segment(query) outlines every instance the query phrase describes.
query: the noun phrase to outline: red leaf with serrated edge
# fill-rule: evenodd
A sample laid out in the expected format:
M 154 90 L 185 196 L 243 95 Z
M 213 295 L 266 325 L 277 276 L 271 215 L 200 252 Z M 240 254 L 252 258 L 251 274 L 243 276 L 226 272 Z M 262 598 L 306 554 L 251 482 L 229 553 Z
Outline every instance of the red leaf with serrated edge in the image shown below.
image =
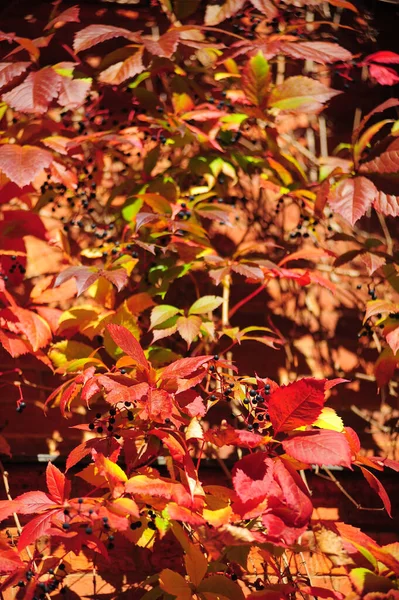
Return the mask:
M 367 56 L 363 61 L 367 63 L 373 62 L 385 64 L 399 64 L 399 54 L 395 53 L 391 51 L 379 51 Z
M 350 468 L 352 463 L 350 446 L 344 434 L 336 431 L 324 430 L 303 432 L 288 439 L 282 442 L 285 452 L 297 460 L 310 465 L 315 464 L 321 466 L 341 466 Z
M 300 528 L 298 527 L 290 527 L 285 523 L 283 519 L 272 513 L 267 513 L 262 516 L 262 524 L 266 531 L 267 540 L 277 545 L 293 544 L 297 541 L 299 536 L 305 531 L 307 526 L 305 525 Z M 282 600 L 287 596 L 279 596 Z
M 376 456 L 370 457 L 370 461 L 371 460 L 379 465 L 384 465 L 382 466 L 390 468 L 393 470 L 397 472 L 399 472 L 399 461 L 396 461 L 388 458 L 382 457 L 374 457 Z
M 0 576 L 7 575 L 13 573 L 19 569 L 23 569 L 25 566 L 18 553 L 7 545 L 2 542 L 0 544 Z
M 82 293 L 86 290 L 98 279 L 98 270 L 94 267 L 76 266 L 78 267 L 69 267 L 57 275 L 57 277 L 54 283 L 54 288 L 60 285 L 66 281 L 74 277 L 76 281 L 76 285 L 79 297 Z
M 13 502 L 18 504 L 18 508 L 14 511 L 21 514 L 32 514 L 55 508 L 56 502 L 45 493 L 40 491 L 31 491 L 23 494 L 15 498 Z
M 71 482 L 65 478 L 64 474 L 56 467 L 49 461 L 46 471 L 46 482 L 49 493 L 51 496 L 57 503 L 62 504 L 65 500 L 69 498 L 71 487 Z
M 373 183 L 368 179 L 364 177 L 356 177 L 352 179 L 346 179 L 338 183 L 338 185 L 331 190 L 329 196 L 329 203 L 332 210 L 340 215 L 348 221 L 353 226 L 367 211 L 371 206 L 373 202 L 377 197 L 378 193 L 377 189 Z
M 360 172 L 365 173 L 386 173 L 386 174 L 399 172 L 399 145 L 396 141 L 387 148 L 387 150 L 372 160 L 362 164 L 359 169 Z
M 278 11 L 276 7 L 270 0 L 250 0 L 251 4 L 258 10 L 267 17 L 268 20 L 272 20 L 278 16 Z
M 360 452 L 361 446 L 359 438 L 355 431 L 350 427 L 345 427 L 343 432 L 348 442 L 350 447 L 353 454 L 358 454 L 356 453 Z
M 79 17 L 79 13 L 80 9 L 77 5 L 69 8 L 62 12 L 48 23 L 44 28 L 44 30 L 47 30 L 54 26 L 60 27 L 59 26 L 69 22 L 80 22 Z
M 38 516 L 25 525 L 18 541 L 18 550 L 21 551 L 40 537 L 46 534 L 51 527 L 52 519 L 64 511 L 60 510 L 58 511 L 51 511 Z
M 129 278 L 126 270 L 122 268 L 118 269 L 110 270 L 99 269 L 98 276 L 102 276 L 106 279 L 116 287 L 119 292 L 127 285 Z
M 347 50 L 336 43 L 316 41 L 314 42 L 283 42 L 280 46 L 280 50 L 285 54 L 293 58 L 307 60 L 311 60 L 318 63 L 325 64 L 329 64 L 338 61 L 348 61 L 352 59 L 352 54 Z
M 318 380 L 311 378 L 305 378 L 284 386 L 282 386 L 270 395 L 269 406 L 270 419 L 274 428 L 275 434 L 281 431 L 290 431 L 304 425 L 311 425 L 318 417 L 324 404 L 324 398 L 325 380 Z
M 19 85 L 2 96 L 3 100 L 15 110 L 26 113 L 43 114 L 47 111 L 50 104 L 58 95 L 61 83 L 61 77 L 52 67 L 46 67 L 40 70 L 30 73 L 26 79 Z
M 175 51 L 177 47 L 180 35 L 179 31 L 175 29 L 171 29 L 162 35 L 158 40 L 148 37 L 143 37 L 142 41 L 147 51 L 156 56 L 168 58 L 172 56 Z
M 300 527 L 304 526 L 308 523 L 313 511 L 313 506 L 311 501 L 307 494 L 301 489 L 303 483 L 299 475 L 293 469 L 291 473 L 286 467 L 281 460 L 275 460 L 274 465 L 273 478 L 279 487 L 278 491 L 275 486 L 269 491 L 268 498 L 268 507 L 272 508 L 274 514 L 283 519 L 289 526 Z
M 69 77 L 62 77 L 61 79 L 59 99 L 58 100 L 59 104 L 69 110 L 78 108 L 83 104 L 88 93 L 91 87 L 91 80 L 87 79 L 72 79 Z
M 17 320 L 17 326 L 20 332 L 22 332 L 27 338 L 32 347 L 33 351 L 35 351 L 47 345 L 51 341 L 52 335 L 51 330 L 47 322 L 41 317 L 32 311 L 18 307 L 11 309 Z
M 383 485 L 374 474 L 364 467 L 360 466 L 360 468 L 365 478 L 369 484 L 372 489 L 378 494 L 381 499 L 386 510 L 389 516 L 392 518 L 391 507 L 391 502 L 387 493 Z
M 31 63 L 29 62 L 0 62 L 0 89 L 5 86 L 9 83 L 16 77 L 20 75 L 25 72 Z
M 126 29 L 109 25 L 104 25 L 101 24 L 97 25 L 90 25 L 77 33 L 74 40 L 73 48 L 76 53 L 89 49 L 98 44 L 117 37 L 123 37 L 133 42 L 140 42 L 141 37 L 139 32 L 133 32 Z
M 21 146 L 17 144 L 5 144 L 0 147 L 0 170 L 12 181 L 22 188 L 30 184 L 42 171 L 50 166 L 53 160 L 52 154 L 48 151 L 36 146 L 27 145 Z
M 147 372 L 149 368 L 149 364 L 138 341 L 128 329 L 120 325 L 110 324 L 107 327 L 112 339 L 118 347 L 122 349 L 124 353 L 132 358 Z
M 10 333 L 4 331 L 0 331 L 0 343 L 5 350 L 14 358 L 16 358 L 25 354 L 33 352 L 33 351 L 29 343 L 19 338 L 16 334 Z
M 391 216 L 395 217 L 399 216 L 399 195 L 387 194 L 378 189 L 378 194 L 376 200 L 373 202 L 373 206 L 377 212 L 381 213 L 387 216 Z
M 100 73 L 99 77 L 99 81 L 113 85 L 117 85 L 129 79 L 142 72 L 145 68 L 145 67 L 142 61 L 143 51 L 144 50 L 140 49 L 131 56 L 125 60 L 112 65 Z
M 183 379 L 192 374 L 199 369 L 206 363 L 213 360 L 213 356 L 209 356 L 203 355 L 203 356 L 183 358 L 176 361 L 165 367 L 161 373 L 160 378 L 163 381 L 177 379 Z
M 140 418 L 154 420 L 163 423 L 166 418 L 170 418 L 172 414 L 173 406 L 172 396 L 165 390 L 159 389 L 149 388 L 147 393 L 145 405 L 140 414 Z

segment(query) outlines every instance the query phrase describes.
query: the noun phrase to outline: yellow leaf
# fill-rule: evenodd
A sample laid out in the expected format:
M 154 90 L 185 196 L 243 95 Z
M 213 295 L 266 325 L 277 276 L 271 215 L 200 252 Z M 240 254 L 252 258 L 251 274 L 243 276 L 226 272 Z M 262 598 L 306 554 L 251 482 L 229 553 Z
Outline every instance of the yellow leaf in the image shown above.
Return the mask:
M 190 544 L 189 550 L 184 557 L 185 564 L 187 572 L 191 582 L 196 586 L 200 584 L 205 575 L 207 571 L 208 565 L 208 561 L 207 559 L 199 547 L 198 545 Z
M 166 592 L 175 596 L 177 600 L 189 600 L 192 598 L 192 594 L 191 589 L 189 585 L 181 575 L 175 572 L 170 569 L 165 569 L 161 571 L 159 578 L 160 587 Z
M 343 431 L 344 425 L 342 419 L 337 414 L 334 409 L 328 407 L 324 407 L 321 412 L 317 420 L 313 424 L 313 425 L 323 429 L 326 429 L 341 432 Z
M 187 428 L 185 436 L 186 440 L 193 439 L 203 439 L 203 431 L 201 426 L 197 418 L 193 418 Z
M 116 498 L 113 503 L 108 506 L 108 509 L 112 512 L 120 516 L 130 516 L 139 519 L 140 517 L 140 512 L 138 507 L 136 503 L 133 499 L 127 498 Z
M 214 527 L 221 527 L 226 524 L 230 522 L 231 517 L 233 513 L 231 506 L 225 506 L 224 508 L 220 508 L 215 510 L 203 509 L 203 513 L 202 515 L 207 522 Z

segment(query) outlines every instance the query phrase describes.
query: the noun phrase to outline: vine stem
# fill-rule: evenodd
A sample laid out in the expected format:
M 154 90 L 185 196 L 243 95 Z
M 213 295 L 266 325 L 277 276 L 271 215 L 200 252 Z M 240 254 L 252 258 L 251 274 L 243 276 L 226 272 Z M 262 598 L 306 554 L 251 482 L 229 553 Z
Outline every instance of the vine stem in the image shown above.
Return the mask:
M 267 287 L 263 284 L 257 288 L 247 296 L 241 300 L 236 304 L 232 307 L 228 313 L 228 317 L 230 320 L 232 316 L 244 305 L 255 297 L 265 289 Z

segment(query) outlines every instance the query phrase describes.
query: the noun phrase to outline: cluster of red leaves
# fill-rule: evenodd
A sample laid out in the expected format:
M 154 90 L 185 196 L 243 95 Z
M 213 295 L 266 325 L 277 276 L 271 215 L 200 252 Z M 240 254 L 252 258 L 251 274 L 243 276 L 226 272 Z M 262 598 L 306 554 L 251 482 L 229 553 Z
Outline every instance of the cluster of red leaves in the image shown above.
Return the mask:
M 0 345 L 15 360 L 28 353 L 65 379 L 49 396 L 45 406 L 56 405 L 64 416 L 102 406 L 92 421 L 76 425 L 84 440 L 67 456 L 67 477 L 49 462 L 46 473 L 48 492 L 30 491 L 0 503 L 0 522 L 16 514 L 29 517 L 16 543 L 0 542 L 1 590 L 17 586 L 19 598 L 41 598 L 58 589 L 65 578 L 64 563 L 83 551 L 106 573 L 117 557 L 127 556 L 120 572 L 129 574 L 134 598 L 257 598 L 291 598 L 294 593 L 340 599 L 340 594 L 307 585 L 299 578 L 289 584 L 274 559 L 295 546 L 309 527 L 314 505 L 300 473 L 314 466 L 359 469 L 391 515 L 390 499 L 374 471 L 399 468 L 396 461 L 362 455 L 358 436 L 325 404 L 330 388 L 347 380 L 300 378 L 285 386 L 238 370 L 219 355 L 250 339 L 275 349 L 286 342 L 275 326 L 230 327 L 229 322 L 245 302 L 275 283 L 290 283 L 298 290 L 319 286 L 335 294 L 338 286 L 315 265 L 335 259 L 334 268 L 360 257 L 369 276 L 382 274 L 394 290 L 398 289 L 397 258 L 388 241 L 362 239 L 352 227 L 373 209 L 381 216 L 399 217 L 397 124 L 389 118 L 374 122 L 374 116 L 399 104 L 392 98 L 363 118 L 343 156 L 320 159 L 320 181 L 314 183 L 297 143 L 287 149 L 279 128 L 282 120 L 318 112 L 341 92 L 315 77 L 298 73 L 275 81 L 272 67 L 278 57 L 329 65 L 348 78 L 355 67 L 368 67 L 372 79 L 386 86 L 398 82 L 395 70 L 381 65 L 397 64 L 398 55 L 384 50 L 357 60 L 335 41 L 303 39 L 310 32 L 303 8 L 265 0 L 232 0 L 206 6 L 203 24 L 181 24 L 200 4 L 193 0 L 193 8 L 160 0 L 160 36 L 107 24 L 91 24 L 79 29 L 79 7 L 55 8 L 40 37 L 31 39 L 0 32 L 0 43 L 13 46 L 0 62 L 0 118 L 7 133 L 0 146 L 0 204 L 4 206 L 0 222 Z M 359 597 L 376 590 L 381 598 L 396 597 L 397 548 L 381 548 L 367 536 L 341 523 L 334 532 L 368 559 L 374 571 L 354 568 L 350 576 Z M 399 341 L 398 302 L 372 298 L 366 309 L 367 332 L 378 327 L 385 347 L 375 368 L 378 385 L 387 384 L 398 363 Z M 234 460 L 230 485 L 205 485 L 201 465 L 229 446 Z M 186 275 L 195 282 L 197 300 L 185 308 L 161 303 Z M 42 63 L 59 28 L 76 27 L 73 43 L 61 45 L 67 54 L 56 65 Z M 248 556 L 255 548 L 275 571 L 276 584 L 253 580 Z M 217 239 L 245 216 L 247 231 L 231 253 L 218 245 Z M 260 287 L 233 307 L 229 307 L 229 289 L 237 277 Z M 284 204 L 299 209 L 296 228 L 290 233 L 273 223 Z M 315 234 L 319 218 L 325 226 L 327 204 L 349 233 Z M 72 471 L 81 468 L 77 474 L 90 488 L 89 494 L 71 498 Z M 99 45 L 110 41 L 125 43 L 96 60 Z M 338 256 L 333 243 L 344 240 L 356 248 Z M 315 243 L 292 249 L 287 240 L 303 236 Z M 330 5 L 357 13 L 355 7 L 345 0 L 330 0 Z M 240 25 L 223 30 L 215 27 L 233 16 Z M 112 121 L 112 104 L 120 104 L 125 111 Z M 217 415 L 229 405 L 234 408 L 231 420 Z M 223 287 L 223 296 L 209 295 L 207 286 Z M 40 252 L 53 264 L 38 268 Z M 0 438 L 0 453 L 9 454 L 7 440 Z M 16 407 L 20 413 L 25 406 L 22 395 Z M 242 243 L 250 230 L 252 246 Z M 205 286 L 197 273 L 210 279 Z M 39 249 L 31 261 L 34 243 Z M 170 562 L 163 558 L 170 547 Z

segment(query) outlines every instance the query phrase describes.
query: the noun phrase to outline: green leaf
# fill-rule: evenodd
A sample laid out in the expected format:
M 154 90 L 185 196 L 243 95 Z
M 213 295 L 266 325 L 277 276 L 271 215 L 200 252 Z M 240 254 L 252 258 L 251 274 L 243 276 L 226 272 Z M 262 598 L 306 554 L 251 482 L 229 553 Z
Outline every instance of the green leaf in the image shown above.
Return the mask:
M 248 62 L 243 73 L 242 86 L 247 98 L 256 106 L 261 107 L 259 108 L 265 107 L 270 79 L 270 73 L 269 64 L 260 50 L 257 55 L 252 57 Z
M 141 198 L 135 198 L 133 199 L 128 199 L 122 209 L 122 215 L 124 219 L 128 222 L 132 222 L 140 211 L 142 207 L 144 202 Z
M 169 305 L 160 305 L 153 308 L 151 315 L 151 329 L 160 325 L 164 323 L 169 319 L 182 312 L 176 307 Z
M 359 593 L 365 594 L 373 592 L 386 592 L 394 588 L 394 583 L 386 577 L 378 576 L 368 569 L 362 568 L 354 568 L 350 573 L 350 578 L 354 586 Z
M 223 303 L 223 298 L 216 296 L 208 295 L 210 296 L 205 296 L 195 301 L 189 310 L 189 315 L 199 315 L 214 311 L 217 308 Z
M 319 110 L 323 104 L 340 92 L 333 90 L 316 80 L 302 76 L 295 76 L 287 79 L 281 84 L 275 87 L 271 94 L 269 101 L 269 106 L 283 110 L 294 111 L 296 110 L 313 112 Z
M 49 357 L 53 364 L 57 368 L 63 366 L 75 359 L 86 359 L 92 354 L 93 348 L 86 344 L 71 340 L 64 340 L 53 345 L 49 351 Z

